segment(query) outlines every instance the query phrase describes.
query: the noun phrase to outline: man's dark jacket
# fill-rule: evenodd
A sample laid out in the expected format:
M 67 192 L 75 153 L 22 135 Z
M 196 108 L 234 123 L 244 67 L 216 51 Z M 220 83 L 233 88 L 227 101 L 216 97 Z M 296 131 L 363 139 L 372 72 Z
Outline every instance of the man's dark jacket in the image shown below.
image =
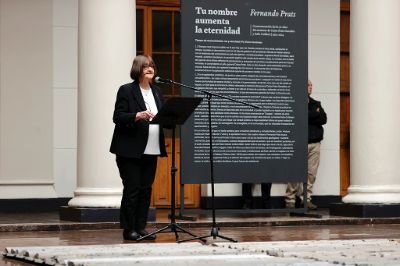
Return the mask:
M 147 110 L 139 85 L 136 83 L 129 83 L 120 87 L 117 94 L 113 119 L 115 126 L 114 132 L 110 149 L 110 152 L 123 157 L 134 158 L 141 158 L 147 144 L 149 128 L 149 122 L 142 120 L 135 122 L 136 113 Z M 159 88 L 151 84 L 152 91 L 158 110 L 160 110 L 164 102 L 162 94 Z M 162 128 L 160 125 L 160 136 L 159 140 L 161 156 L 166 156 L 165 142 Z
M 322 126 L 323 125 L 327 123 L 327 116 L 319 101 L 314 100 L 313 98 L 309 97 L 308 110 L 308 143 L 315 143 L 320 142 L 323 138 L 324 130 Z

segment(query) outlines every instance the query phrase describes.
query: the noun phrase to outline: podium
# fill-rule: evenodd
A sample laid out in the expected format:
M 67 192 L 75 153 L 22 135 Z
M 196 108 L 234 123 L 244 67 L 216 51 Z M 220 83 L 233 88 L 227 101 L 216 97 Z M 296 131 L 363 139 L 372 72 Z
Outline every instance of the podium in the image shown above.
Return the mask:
M 158 124 L 163 127 L 172 130 L 172 153 L 171 176 L 171 199 L 170 220 L 169 224 L 158 230 L 147 235 L 140 237 L 138 241 L 145 239 L 150 236 L 163 232 L 170 229 L 170 231 L 175 233 L 176 241 L 179 237 L 178 232 L 186 233 L 194 237 L 198 237 L 197 236 L 179 226 L 176 222 L 175 207 L 175 177 L 177 170 L 175 163 L 175 130 L 177 125 L 183 125 L 193 112 L 202 100 L 202 98 L 196 97 L 173 97 L 168 99 L 150 123 L 153 124 Z

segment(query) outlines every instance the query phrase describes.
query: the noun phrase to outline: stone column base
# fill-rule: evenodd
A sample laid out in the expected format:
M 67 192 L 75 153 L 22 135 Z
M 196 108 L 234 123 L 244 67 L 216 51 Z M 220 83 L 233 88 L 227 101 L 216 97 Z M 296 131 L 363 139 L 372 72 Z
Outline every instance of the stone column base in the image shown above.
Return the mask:
M 68 202 L 68 206 L 77 208 L 81 207 L 86 208 L 86 207 L 91 208 L 115 208 L 119 209 L 121 201 L 122 195 L 122 188 L 98 188 L 78 187 L 74 192 L 74 197 Z
M 400 204 L 366 204 L 344 203 L 334 203 L 329 206 L 330 215 L 338 216 L 357 217 L 367 218 L 380 217 L 400 217 Z
M 344 203 L 372 205 L 379 204 L 387 205 L 392 204 L 400 204 L 400 185 L 351 185 L 348 189 L 348 194 L 342 199 Z

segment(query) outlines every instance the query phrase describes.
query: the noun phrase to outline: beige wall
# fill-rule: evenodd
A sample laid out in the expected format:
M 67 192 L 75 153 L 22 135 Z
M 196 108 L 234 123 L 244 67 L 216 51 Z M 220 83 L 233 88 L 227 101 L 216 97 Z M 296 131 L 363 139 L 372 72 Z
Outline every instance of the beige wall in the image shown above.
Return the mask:
M 77 114 L 77 60 L 78 0 L 0 0 L 0 164 L 0 198 L 38 198 L 71 197 L 76 186 Z
M 52 60 L 52 40 L 53 36 L 52 21 L 52 0 L 0 0 L 0 197 L 5 198 L 34 196 L 32 197 L 55 196 L 55 192 L 53 188 L 54 179 L 52 170 L 53 142 L 52 119 L 53 115 L 52 96 L 52 81 L 53 77 Z M 30 184 L 35 184 L 34 189 L 30 189 Z
M 76 188 L 77 178 L 77 127 L 78 121 L 77 116 L 78 96 L 78 0 L 53 0 L 53 87 L 53 123 L 52 127 L 54 136 L 53 145 L 53 172 L 55 184 L 55 188 L 58 197 L 73 197 L 73 192 Z
M 315 195 L 340 195 L 340 127 L 340 0 L 309 0 L 309 77 L 313 82 L 313 97 L 321 102 L 328 116 L 328 123 L 324 126 L 325 132 L 321 147 L 321 160 L 314 189 Z
M 76 187 L 77 177 L 76 172 L 77 148 L 78 42 L 78 0 L 0 0 L 0 198 L 27 198 L 72 197 Z M 340 186 L 339 167 L 339 58 L 340 0 L 309 0 L 309 75 L 314 83 L 314 96 L 322 102 L 328 114 L 328 124 L 326 128 L 326 139 L 322 144 L 321 165 L 314 191 L 316 195 L 339 195 Z M 216 191 L 217 195 L 241 195 L 241 190 L 238 184 L 217 185 Z M 273 185 L 272 195 L 280 195 L 284 194 L 285 184 Z M 203 186 L 203 195 L 209 195 L 207 186 Z M 258 186 L 255 194 L 259 194 Z

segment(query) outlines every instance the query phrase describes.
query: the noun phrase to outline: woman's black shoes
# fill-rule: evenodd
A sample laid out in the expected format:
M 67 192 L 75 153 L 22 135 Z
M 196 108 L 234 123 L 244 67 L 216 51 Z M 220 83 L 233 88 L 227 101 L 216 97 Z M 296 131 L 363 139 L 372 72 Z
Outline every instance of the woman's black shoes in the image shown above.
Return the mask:
M 142 236 L 135 231 L 133 231 L 126 229 L 124 229 L 123 234 L 124 241 L 125 240 L 130 240 L 135 241 L 139 239 Z
M 139 230 L 138 232 L 141 236 L 145 236 L 149 234 L 149 232 L 147 232 L 147 231 L 143 229 L 144 230 Z M 156 239 L 156 235 L 153 235 L 149 236 L 143 239 L 150 240 L 154 240 Z
M 128 240 L 135 241 L 142 237 L 143 236 L 145 236 L 149 234 L 146 230 L 140 230 L 137 232 L 132 230 L 126 229 L 124 229 L 123 232 L 123 236 L 124 240 Z M 148 240 L 154 240 L 156 239 L 156 235 L 152 235 L 145 238 L 143 239 Z

